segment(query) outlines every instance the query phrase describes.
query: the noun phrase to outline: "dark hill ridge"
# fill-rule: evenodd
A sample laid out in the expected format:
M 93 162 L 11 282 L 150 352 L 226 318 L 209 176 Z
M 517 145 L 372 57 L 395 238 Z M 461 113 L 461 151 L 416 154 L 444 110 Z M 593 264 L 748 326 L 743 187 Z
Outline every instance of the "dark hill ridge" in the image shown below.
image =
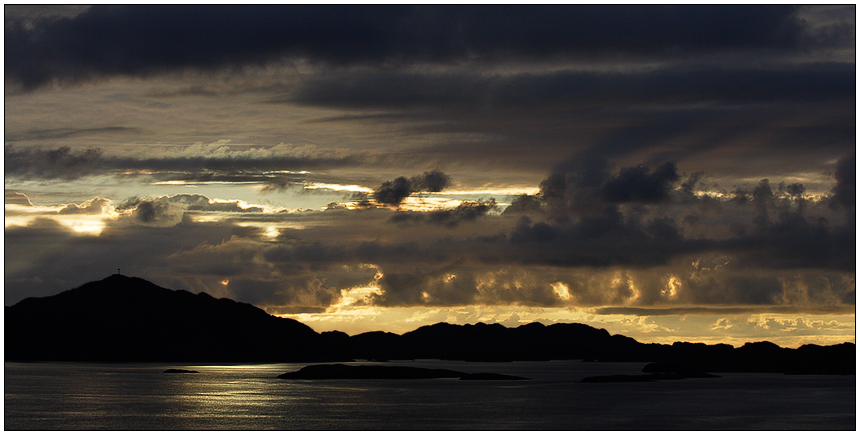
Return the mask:
M 647 366 L 643 371 L 650 373 L 668 373 L 687 374 L 705 372 L 761 372 L 799 374 L 854 374 L 856 357 L 853 342 L 829 346 L 805 345 L 797 349 L 782 348 L 770 342 L 748 343 L 738 349 L 726 344 L 708 345 L 701 343 L 677 342 L 671 345 L 659 344 L 644 344 L 623 335 L 610 335 L 607 331 L 580 324 L 553 324 L 546 326 L 536 322 L 510 329 L 498 324 L 455 325 L 440 323 L 422 327 L 402 335 L 378 332 L 370 332 L 350 337 L 338 331 L 322 333 L 356 359 L 379 360 L 432 358 L 471 361 L 522 361 L 578 359 L 609 362 L 657 362 Z
M 6 321 L 5 348 L 7 360 L 213 362 L 331 362 L 359 359 L 373 360 L 434 359 L 476 361 L 522 361 L 573 359 L 654 363 L 644 369 L 650 373 L 736 372 L 771 372 L 801 374 L 855 374 L 855 345 L 851 343 L 829 346 L 806 345 L 796 349 L 786 349 L 769 342 L 749 343 L 737 349 L 729 345 L 707 345 L 699 343 L 643 344 L 631 338 L 581 324 L 529 324 L 510 329 L 498 324 L 451 325 L 446 323 L 424 326 L 401 335 L 377 331 L 350 336 L 340 331 L 317 333 L 307 326 L 294 320 L 272 316 L 252 305 L 179 290 L 168 290 L 139 278 L 114 275 L 50 297 L 26 299 L 5 309 Z
M 400 335 L 378 331 L 363 333 L 350 337 L 338 331 L 323 333 L 330 341 L 346 348 L 354 358 L 378 360 L 405 359 L 440 359 L 474 361 L 535 361 L 555 359 L 604 358 L 613 354 L 612 348 L 622 340 L 636 341 L 622 336 L 611 336 L 605 329 L 598 329 L 582 324 L 554 324 L 547 326 L 536 322 L 510 329 L 499 324 L 452 325 L 444 322 L 432 325 L 423 326 L 413 331 Z
M 182 290 L 168 290 L 139 278 L 113 275 L 107 278 L 49 297 L 26 299 L 5 310 L 5 348 L 7 360 L 115 361 L 233 362 L 342 361 L 348 359 L 343 352 L 332 348 L 311 328 L 295 320 L 275 317 L 252 305 L 225 299 L 216 299 L 205 293 L 195 294 Z

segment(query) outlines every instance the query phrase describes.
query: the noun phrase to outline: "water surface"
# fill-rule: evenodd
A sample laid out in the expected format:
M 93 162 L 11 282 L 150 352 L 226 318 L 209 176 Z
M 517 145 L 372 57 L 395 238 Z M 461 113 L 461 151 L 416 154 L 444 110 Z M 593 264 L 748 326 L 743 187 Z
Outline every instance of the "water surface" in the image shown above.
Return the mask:
M 642 363 L 589 363 L 574 361 L 475 363 L 426 360 L 387 363 L 430 368 L 444 368 L 469 372 L 492 372 L 529 377 L 529 381 L 460 381 L 456 379 L 398 380 L 277 380 L 277 374 L 297 370 L 306 364 L 210 365 L 46 363 L 5 363 L 4 430 L 591 430 L 856 430 L 855 376 L 787 376 L 779 374 L 723 374 L 717 379 L 692 379 L 646 383 L 579 384 L 585 376 L 641 373 Z M 163 374 L 168 367 L 198 370 L 198 374 Z

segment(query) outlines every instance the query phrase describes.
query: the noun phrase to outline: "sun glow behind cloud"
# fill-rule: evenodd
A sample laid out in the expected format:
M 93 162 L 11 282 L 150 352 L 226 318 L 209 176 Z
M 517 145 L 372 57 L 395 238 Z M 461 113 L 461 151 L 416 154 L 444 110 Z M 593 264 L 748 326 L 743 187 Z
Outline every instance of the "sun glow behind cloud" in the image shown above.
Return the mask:
M 106 207 L 99 212 L 62 214 L 62 210 L 68 210 L 68 205 L 48 207 L 44 206 L 22 206 L 14 204 L 5 204 L 4 229 L 13 226 L 25 227 L 32 224 L 38 218 L 46 218 L 51 219 L 66 227 L 78 233 L 98 236 L 105 228 L 108 220 L 115 220 L 120 214 L 115 211 L 112 206 Z
M 540 189 L 533 186 L 523 186 L 521 187 L 498 187 L 494 188 L 490 187 L 486 188 L 470 189 L 445 189 L 444 195 L 455 196 L 483 197 L 486 196 L 497 196 L 501 197 L 506 196 L 533 195 L 537 194 Z
M 318 183 L 314 183 L 306 184 L 303 188 L 309 190 L 324 189 L 341 192 L 356 192 L 369 193 L 373 192 L 373 189 L 364 186 L 354 185 L 344 185 L 329 183 Z

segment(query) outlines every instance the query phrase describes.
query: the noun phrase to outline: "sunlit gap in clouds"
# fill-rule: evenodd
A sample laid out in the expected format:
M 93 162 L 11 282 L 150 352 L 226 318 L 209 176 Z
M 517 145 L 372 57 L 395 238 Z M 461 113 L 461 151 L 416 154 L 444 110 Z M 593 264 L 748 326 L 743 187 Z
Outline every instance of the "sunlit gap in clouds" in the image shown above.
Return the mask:
M 661 295 L 669 299 L 675 299 L 678 295 L 682 285 L 682 283 L 680 279 L 674 275 L 669 275 L 665 288 L 661 291 Z
M 485 195 L 508 196 L 531 195 L 536 195 L 540 190 L 539 188 L 532 186 L 526 187 L 508 187 L 465 189 L 457 190 L 455 189 L 445 190 L 443 194 L 454 196 L 476 196 Z
M 620 269 L 605 272 L 583 271 L 583 282 L 575 277 L 546 282 L 547 291 L 557 299 L 555 304 L 481 303 L 445 306 L 434 288 L 421 292 L 417 304 L 385 306 L 385 289 L 379 284 L 385 273 L 377 265 L 364 265 L 377 271 L 373 280 L 365 284 L 341 290 L 341 298 L 321 312 L 295 313 L 283 316 L 296 319 L 320 331 L 336 329 L 352 334 L 381 330 L 402 334 L 427 324 L 442 322 L 455 324 L 500 323 L 508 327 L 515 327 L 529 323 L 582 323 L 607 329 L 610 333 L 630 336 L 642 342 L 670 344 L 677 341 L 693 341 L 711 344 L 724 343 L 739 346 L 749 342 L 770 341 L 783 346 L 795 347 L 805 344 L 828 344 L 854 340 L 854 316 L 851 310 L 779 305 L 778 299 L 772 305 L 730 304 L 717 301 L 705 302 L 696 300 L 696 286 L 703 280 L 732 280 L 727 267 L 731 262 L 727 257 L 700 258 L 688 263 L 688 274 L 665 271 L 658 273 L 660 284 L 649 284 L 649 277 L 642 272 Z M 529 275 L 500 272 L 475 276 L 479 292 L 488 298 L 513 291 L 540 292 Z M 443 286 L 459 279 L 459 272 L 441 273 L 438 283 Z M 611 300 L 598 301 L 587 292 L 606 288 Z M 794 291 L 791 282 L 783 282 L 783 291 L 787 296 Z M 584 282 L 588 290 L 583 294 Z
M 84 213 L 62 214 L 63 210 L 67 209 L 69 205 L 51 206 L 23 206 L 15 204 L 5 204 L 4 228 L 15 226 L 26 227 L 34 223 L 35 219 L 42 218 L 51 219 L 69 228 L 78 233 L 96 236 L 100 235 L 107 225 L 107 220 L 115 220 L 121 215 L 114 210 L 113 206 L 107 206 L 97 213 L 92 214 Z
M 106 226 L 104 218 L 95 216 L 97 217 L 73 217 L 75 218 L 67 217 L 61 217 L 55 218 L 61 223 L 67 226 L 78 233 L 84 233 L 99 236 Z
M 383 291 L 379 283 L 384 276 L 379 266 L 372 264 L 361 264 L 357 267 L 368 269 L 375 269 L 376 271 L 371 282 L 365 285 L 355 287 L 347 289 L 341 290 L 341 298 L 334 304 L 325 311 L 330 312 L 338 312 L 341 308 L 354 306 L 357 304 L 362 305 L 369 302 L 368 299 L 371 295 L 381 295 Z
M 270 223 L 244 222 L 236 223 L 235 226 L 247 228 L 255 228 L 259 229 L 264 237 L 271 241 L 276 240 L 280 235 L 282 229 L 302 230 L 307 228 L 307 226 L 299 223 L 281 223 L 276 226 Z M 215 219 L 214 222 L 219 221 Z
M 304 185 L 304 189 L 312 190 L 321 189 L 325 189 L 334 191 L 357 192 L 369 193 L 373 192 L 373 189 L 364 186 L 354 185 L 345 185 L 330 183 L 318 183 L 314 182 L 309 184 Z
M 360 331 L 364 333 L 366 328 L 379 320 L 380 316 L 384 316 L 388 313 L 388 309 L 371 305 L 370 297 L 381 295 L 383 291 L 379 283 L 384 276 L 379 266 L 372 264 L 361 264 L 356 267 L 377 270 L 370 283 L 340 290 L 341 296 L 336 302 L 326 308 L 323 313 L 303 313 L 288 315 L 280 315 L 280 317 L 292 318 L 301 322 L 306 323 L 313 327 L 314 323 L 322 322 L 327 328 L 331 322 L 345 326 L 342 330 Z
M 257 184 L 256 182 L 226 181 L 210 181 L 188 180 L 170 180 L 166 181 L 162 181 L 150 183 L 154 185 L 165 186 L 174 186 L 195 187 L 199 185 L 226 185 L 228 186 L 244 184 Z
M 568 301 L 573 298 L 569 291 L 569 287 L 565 283 L 561 282 L 556 282 L 551 284 L 554 294 L 560 299 L 564 301 Z

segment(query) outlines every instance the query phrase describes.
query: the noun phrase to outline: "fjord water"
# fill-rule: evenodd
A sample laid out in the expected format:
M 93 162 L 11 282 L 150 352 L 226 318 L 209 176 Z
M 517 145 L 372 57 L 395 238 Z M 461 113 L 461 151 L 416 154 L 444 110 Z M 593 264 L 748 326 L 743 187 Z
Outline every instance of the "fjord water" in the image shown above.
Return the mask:
M 392 380 L 287 380 L 275 378 L 281 373 L 297 370 L 307 364 L 203 365 L 59 363 L 5 363 L 4 430 L 497 430 L 856 430 L 856 376 L 790 376 L 779 374 L 745 374 L 723 373 L 717 379 L 693 379 L 639 383 L 578 383 L 584 376 L 641 373 L 642 363 L 592 363 L 573 361 L 482 363 L 421 360 L 386 364 L 458 370 L 468 372 L 492 372 L 529 377 L 528 381 L 462 381 L 455 379 Z M 197 370 L 196 374 L 164 374 L 169 367 Z

